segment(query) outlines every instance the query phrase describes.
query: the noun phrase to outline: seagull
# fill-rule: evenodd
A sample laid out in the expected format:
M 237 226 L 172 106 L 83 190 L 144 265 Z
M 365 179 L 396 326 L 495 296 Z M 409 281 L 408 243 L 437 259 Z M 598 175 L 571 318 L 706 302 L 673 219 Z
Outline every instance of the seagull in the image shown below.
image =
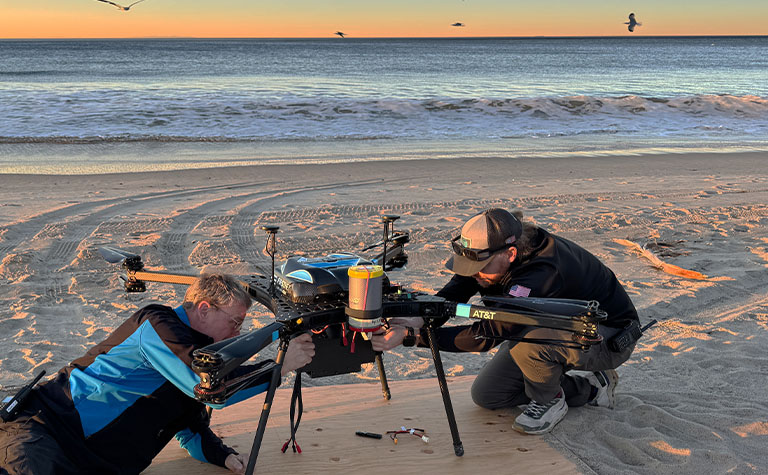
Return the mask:
M 451 24 L 451 26 L 456 27 L 464 27 L 465 25 L 465 24 L 460 22 L 456 22 L 456 23 Z
M 145 0 L 139 0 L 132 3 L 127 6 L 123 6 L 108 0 L 96 0 L 98 1 L 112 5 L 123 11 L 129 11 L 130 8 L 134 5 L 140 3 Z
M 346 37 L 345 36 L 345 33 L 341 32 L 342 31 L 338 31 L 333 34 L 340 36 L 342 38 Z M 105 0 L 100 0 L 103 1 Z
M 629 16 L 629 21 L 623 23 L 628 25 L 628 31 L 630 32 L 634 32 L 634 28 L 637 26 L 642 26 L 642 24 L 636 21 L 634 13 L 630 13 Z

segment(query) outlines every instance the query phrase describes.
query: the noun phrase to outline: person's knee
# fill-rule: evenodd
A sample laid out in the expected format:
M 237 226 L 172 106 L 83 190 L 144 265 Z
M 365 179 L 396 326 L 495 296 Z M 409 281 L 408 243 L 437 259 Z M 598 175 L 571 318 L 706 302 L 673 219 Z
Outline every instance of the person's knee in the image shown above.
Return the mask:
M 521 391 L 516 391 L 510 388 L 507 392 L 498 391 L 498 386 L 491 384 L 484 384 L 487 382 L 477 378 L 471 388 L 471 396 L 474 403 L 478 406 L 487 409 L 497 409 L 512 406 L 518 404 L 516 401 L 522 398 L 525 399 L 525 394 Z
M 471 396 L 474 403 L 478 406 L 487 409 L 495 409 L 499 407 L 497 399 L 490 396 L 487 391 L 480 390 L 473 384 L 471 391 Z

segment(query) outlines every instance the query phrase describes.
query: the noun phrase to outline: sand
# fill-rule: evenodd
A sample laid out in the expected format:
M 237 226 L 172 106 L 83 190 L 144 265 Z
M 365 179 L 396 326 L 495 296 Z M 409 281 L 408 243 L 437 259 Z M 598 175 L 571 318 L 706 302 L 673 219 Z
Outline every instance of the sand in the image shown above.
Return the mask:
M 149 269 L 194 273 L 208 268 L 243 275 L 268 269 L 269 263 L 261 253 L 265 240 L 260 224 L 280 225 L 278 256 L 319 255 L 335 251 L 358 251 L 382 234 L 377 217 L 384 213 L 401 215 L 397 228 L 411 230 L 408 268 L 391 273 L 391 278 L 415 290 L 434 292 L 451 276 L 442 266 L 448 252 L 448 242 L 465 219 L 491 205 L 521 210 L 539 225 L 585 246 L 614 270 L 637 306 L 642 321 L 660 320 L 640 342 L 631 360 L 621 367 L 616 409 L 574 408 L 552 433 L 542 438 L 587 473 L 768 473 L 768 405 L 764 397 L 768 315 L 768 153 L 531 158 L 489 158 L 399 161 L 297 166 L 259 166 L 112 175 L 0 175 L 0 340 L 4 349 L 0 363 L 0 389 L 3 393 L 29 380 L 43 367 L 50 374 L 102 339 L 136 308 L 151 302 L 178 303 L 184 288 L 152 283 L 147 294 L 124 294 L 117 267 L 104 261 L 95 249 L 108 243 L 141 254 Z M 400 348 L 385 355 L 389 379 L 399 381 L 433 377 L 429 350 Z M 442 354 L 449 377 L 473 376 L 489 358 L 490 354 Z M 360 373 L 307 380 L 306 387 L 377 381 L 376 369 L 368 366 Z M 254 308 L 250 328 L 264 326 L 270 315 Z M 673 272 L 677 268 L 693 272 L 687 275 Z

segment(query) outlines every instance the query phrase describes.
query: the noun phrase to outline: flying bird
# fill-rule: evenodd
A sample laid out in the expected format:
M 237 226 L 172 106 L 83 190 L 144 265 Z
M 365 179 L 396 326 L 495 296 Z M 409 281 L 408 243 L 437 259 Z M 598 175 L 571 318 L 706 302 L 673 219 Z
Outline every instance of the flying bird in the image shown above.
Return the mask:
M 123 6 L 108 0 L 96 0 L 98 1 L 112 5 L 123 11 L 129 11 L 130 8 L 135 5 L 144 1 L 145 0 L 139 0 L 132 3 L 127 6 Z
M 630 13 L 629 16 L 629 21 L 623 23 L 628 25 L 628 31 L 630 32 L 634 32 L 635 27 L 638 26 L 642 26 L 642 24 L 636 21 L 634 13 Z
M 346 37 L 345 36 L 345 33 L 341 32 L 342 31 L 338 31 L 333 34 L 340 36 L 342 38 Z M 103 1 L 105 0 L 100 0 Z
M 451 24 L 451 26 L 456 27 L 464 27 L 465 25 L 465 24 L 460 22 L 456 22 L 456 23 Z

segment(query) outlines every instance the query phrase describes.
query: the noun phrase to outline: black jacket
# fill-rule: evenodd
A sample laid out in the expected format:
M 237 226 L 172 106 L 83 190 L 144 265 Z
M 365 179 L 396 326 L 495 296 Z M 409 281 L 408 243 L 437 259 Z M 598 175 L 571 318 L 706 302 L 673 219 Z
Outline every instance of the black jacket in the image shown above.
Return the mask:
M 529 255 L 520 257 L 513 262 L 499 284 L 483 289 L 474 278 L 456 275 L 436 294 L 450 301 L 465 303 L 478 292 L 482 296 L 509 296 L 511 289 L 526 293 L 531 297 L 596 300 L 609 317 L 601 325 L 622 328 L 638 317 L 635 307 L 612 271 L 589 252 L 571 241 L 551 234 L 539 228 L 533 242 L 533 250 Z M 505 336 L 514 335 L 520 326 L 500 322 L 478 321 L 471 325 L 467 325 L 439 328 L 436 332 L 440 349 L 448 351 L 487 351 L 504 339 L 491 340 L 476 339 L 477 335 L 489 335 Z

